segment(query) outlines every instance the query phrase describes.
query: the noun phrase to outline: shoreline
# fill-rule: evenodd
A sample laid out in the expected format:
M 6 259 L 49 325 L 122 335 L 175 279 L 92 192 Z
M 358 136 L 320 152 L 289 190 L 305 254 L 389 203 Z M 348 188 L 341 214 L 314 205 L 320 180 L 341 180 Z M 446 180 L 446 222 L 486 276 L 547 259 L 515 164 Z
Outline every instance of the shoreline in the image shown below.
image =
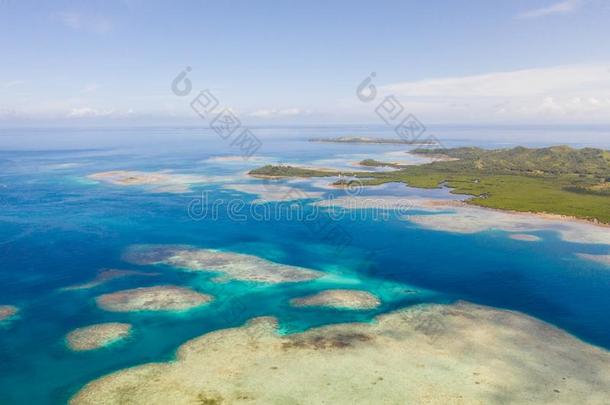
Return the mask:
M 551 221 L 558 221 L 576 223 L 596 226 L 602 228 L 610 228 L 610 223 L 605 223 L 595 219 L 590 219 L 560 214 L 556 214 L 545 212 L 521 211 L 491 207 L 480 205 L 469 202 L 469 198 L 465 200 L 446 200 L 448 204 L 439 204 L 439 206 L 472 207 L 489 210 L 501 213 L 505 213 L 519 215 L 527 215 Z M 438 201 L 444 201 L 443 199 Z
M 610 245 L 610 232 L 608 232 L 608 225 L 562 216 L 496 209 L 470 204 L 463 200 L 398 197 L 386 195 L 370 196 L 347 196 L 317 201 L 315 205 L 326 208 L 337 207 L 345 210 L 376 209 L 398 211 L 401 219 L 414 223 L 427 229 L 446 232 L 471 234 L 495 229 L 511 233 L 525 233 L 535 231 L 554 231 L 559 233 L 561 239 L 567 242 L 577 243 Z
M 446 206 L 463 207 L 480 208 L 502 213 L 529 215 L 542 219 L 577 223 L 597 226 L 603 228 L 610 228 L 610 223 L 606 223 L 594 218 L 585 218 L 568 215 L 551 213 L 543 211 L 538 212 L 534 211 L 520 211 L 512 209 L 506 209 L 479 205 L 470 201 L 478 196 L 473 195 L 468 198 L 461 200 L 438 200 L 438 206 Z M 308 176 L 304 177 L 296 176 L 277 176 L 252 174 L 247 175 L 257 178 L 280 179 L 305 178 L 305 179 L 324 178 L 320 176 Z M 329 186 L 335 189 L 342 189 L 349 188 L 349 183 L 344 183 L 340 184 L 330 183 Z M 430 190 L 423 187 L 417 187 L 411 186 L 405 183 L 401 183 L 406 186 L 420 190 Z M 374 187 L 379 185 L 368 185 L 360 183 L 360 187 Z M 451 190 L 450 193 L 454 195 L 465 195 L 456 193 Z M 328 169 L 320 169 L 318 170 L 331 171 Z M 434 200 L 431 197 L 430 201 Z M 353 178 L 356 180 L 359 178 Z M 408 197 L 403 198 L 408 199 Z

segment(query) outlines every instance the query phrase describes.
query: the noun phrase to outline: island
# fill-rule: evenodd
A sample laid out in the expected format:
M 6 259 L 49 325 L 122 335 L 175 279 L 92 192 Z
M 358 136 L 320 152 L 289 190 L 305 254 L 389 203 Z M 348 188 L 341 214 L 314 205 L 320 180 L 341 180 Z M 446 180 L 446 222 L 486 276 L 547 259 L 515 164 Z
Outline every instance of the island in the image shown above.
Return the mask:
M 381 303 L 378 297 L 369 292 L 365 291 L 342 289 L 335 289 L 333 290 L 327 290 L 311 295 L 299 298 L 295 298 L 290 301 L 291 305 L 297 307 L 324 307 L 345 310 L 366 310 L 378 308 Z
M 343 137 L 314 138 L 310 138 L 309 142 L 338 143 L 368 144 L 389 144 L 412 145 L 438 145 L 438 143 L 431 139 L 413 140 L 409 140 L 397 138 L 379 138 L 369 137 L 347 136 L 341 136 Z
M 287 177 L 333 177 L 337 175 L 337 170 L 330 169 L 306 168 L 280 164 L 281 165 L 266 165 L 260 168 L 255 169 L 248 172 L 250 176 L 258 178 L 266 178 L 275 179 Z
M 132 327 L 130 324 L 112 322 L 92 325 L 76 329 L 68 334 L 66 337 L 67 346 L 74 351 L 88 351 L 106 347 L 119 341 L 124 339 L 130 335 Z
M 254 176 L 270 175 L 276 177 L 319 177 L 342 176 L 334 184 L 338 186 L 349 186 L 350 178 L 357 178 L 363 186 L 399 182 L 404 183 L 412 187 L 429 188 L 450 187 L 453 193 L 472 196 L 465 201 L 470 205 L 514 211 L 553 214 L 583 219 L 593 222 L 610 224 L 610 151 L 593 148 L 576 149 L 566 146 L 554 146 L 545 148 L 482 149 L 475 147 L 467 147 L 448 149 L 416 149 L 411 152 L 423 156 L 443 158 L 430 163 L 409 166 L 365 160 L 363 166 L 391 166 L 396 170 L 380 171 L 302 170 L 296 167 L 267 165 L 248 172 Z
M 177 311 L 186 310 L 206 304 L 212 301 L 213 297 L 207 294 L 203 294 L 187 288 L 169 285 L 145 287 L 126 290 L 102 295 L 96 298 L 96 302 L 99 307 L 105 310 L 115 312 L 150 311 Z
M 410 307 L 377 317 L 374 322 L 328 325 L 293 334 L 279 334 L 274 318 L 257 318 L 244 326 L 212 332 L 185 343 L 171 361 L 146 364 L 118 371 L 90 382 L 71 399 L 71 404 L 222 404 L 245 403 L 270 404 L 430 404 L 489 404 L 503 402 L 514 404 L 604 404 L 608 399 L 610 352 L 576 338 L 553 326 L 520 313 L 460 302 L 450 305 L 423 305 Z

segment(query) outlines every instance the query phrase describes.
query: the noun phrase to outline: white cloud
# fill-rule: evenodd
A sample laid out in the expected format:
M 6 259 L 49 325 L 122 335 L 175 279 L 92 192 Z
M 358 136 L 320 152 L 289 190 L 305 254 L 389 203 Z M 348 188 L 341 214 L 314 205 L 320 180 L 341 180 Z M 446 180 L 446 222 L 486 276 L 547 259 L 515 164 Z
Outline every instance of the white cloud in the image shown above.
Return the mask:
M 82 93 L 89 93 L 93 92 L 97 90 L 102 86 L 96 83 L 92 83 L 87 85 L 82 89 Z
M 610 124 L 610 63 L 604 63 L 538 68 L 488 73 L 465 76 L 443 77 L 381 85 L 377 83 L 378 93 L 376 100 L 370 103 L 362 103 L 353 94 L 347 94 L 345 100 L 328 100 L 312 109 L 288 107 L 242 109 L 238 116 L 249 117 L 261 120 L 295 122 L 302 120 L 312 122 L 382 122 L 373 110 L 385 96 L 394 95 L 404 107 L 404 114 L 413 113 L 424 123 L 505 124 L 562 124 L 566 123 L 583 124 Z M 96 93 L 81 93 L 79 98 L 37 97 L 34 102 L 12 96 L 0 101 L 0 120 L 22 119 L 75 120 L 87 119 L 112 120 L 153 118 L 179 120 L 196 120 L 197 116 L 186 106 L 175 98 L 159 98 L 150 103 L 150 98 L 109 100 L 93 97 Z M 99 86 L 93 82 L 79 90 L 92 91 Z M 134 113 L 131 106 L 139 106 Z
M 17 110 L 10 108 L 0 108 L 0 120 L 4 120 L 13 119 L 19 117 L 19 113 Z
M 68 118 L 82 118 L 103 117 L 109 117 L 114 113 L 114 109 L 98 109 L 87 107 L 81 107 L 79 108 L 72 108 L 67 115 Z
M 19 86 L 24 84 L 28 82 L 25 80 L 12 80 L 0 84 L 0 87 L 7 88 L 9 88 Z
M 580 8 L 585 2 L 585 0 L 564 0 L 550 5 L 546 7 L 529 10 L 522 13 L 518 15 L 518 18 L 527 19 L 543 17 L 551 15 L 560 14 L 568 14 L 573 12 Z
M 269 118 L 284 117 L 302 115 L 306 115 L 310 113 L 308 110 L 304 110 L 297 108 L 289 108 L 285 109 L 261 109 L 247 114 L 252 117 L 261 118 Z
M 601 86 L 606 90 L 610 90 L 610 64 L 604 65 L 592 65 L 561 66 L 548 68 L 527 69 L 503 72 L 496 72 L 478 75 L 432 79 L 418 81 L 393 84 L 381 87 L 384 90 L 411 96 L 428 97 L 504 97 L 531 96 L 560 91 L 567 92 L 599 91 Z
M 535 121 L 610 122 L 610 64 L 567 66 L 490 73 L 470 76 L 442 78 L 392 84 L 380 87 L 383 96 L 392 94 L 411 112 L 426 115 L 430 121 L 476 122 L 505 121 L 530 122 Z
M 112 29 L 112 23 L 105 16 L 85 14 L 77 12 L 66 11 L 57 13 L 53 16 L 67 27 L 79 31 L 86 31 L 101 34 L 108 32 Z

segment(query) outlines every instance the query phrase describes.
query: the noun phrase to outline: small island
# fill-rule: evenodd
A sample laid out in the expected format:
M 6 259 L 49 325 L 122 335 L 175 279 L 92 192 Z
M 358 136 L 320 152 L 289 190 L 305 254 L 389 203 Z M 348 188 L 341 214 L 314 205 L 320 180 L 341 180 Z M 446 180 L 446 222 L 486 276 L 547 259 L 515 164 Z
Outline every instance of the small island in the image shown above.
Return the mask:
M 343 137 L 314 138 L 310 138 L 309 142 L 338 143 L 367 144 L 389 144 L 412 145 L 437 145 L 438 143 L 431 139 L 413 140 L 409 140 L 397 138 L 379 138 L 369 137 L 347 136 L 341 136 Z
M 126 323 L 116 323 L 105 323 L 92 325 L 76 329 L 68 334 L 66 337 L 67 346 L 74 351 L 86 351 L 93 350 L 105 347 L 124 339 L 130 335 L 132 326 Z
M 275 179 L 287 177 L 332 177 L 337 175 L 337 170 L 329 169 L 305 168 L 286 165 L 267 165 L 250 171 L 248 174 L 253 177 Z
M 161 286 L 138 288 L 101 295 L 95 299 L 99 307 L 105 310 L 115 312 L 150 311 L 177 311 L 186 310 L 206 304 L 214 299 L 211 295 L 203 294 L 187 288 L 168 285 Z
M 304 297 L 292 299 L 290 302 L 291 305 L 297 307 L 323 307 L 346 310 L 366 310 L 378 308 L 381 303 L 378 297 L 369 292 L 356 290 L 342 289 L 336 289 L 332 290 L 328 290 Z
M 473 147 L 446 149 L 417 149 L 411 152 L 422 156 L 443 158 L 430 163 L 409 166 L 379 162 L 369 159 L 361 162 L 365 167 L 390 166 L 397 170 L 380 171 L 303 170 L 292 166 L 277 166 L 269 165 L 250 171 L 253 176 L 271 175 L 275 177 L 325 177 L 336 176 L 358 178 L 363 186 L 400 182 L 412 187 L 423 188 L 450 187 L 453 193 L 472 196 L 466 201 L 470 205 L 513 211 L 552 214 L 588 220 L 595 223 L 610 224 L 610 151 L 592 148 L 575 149 L 567 146 L 555 146 L 544 148 L 519 148 L 490 150 Z M 346 181 L 340 179 L 334 183 L 339 186 Z

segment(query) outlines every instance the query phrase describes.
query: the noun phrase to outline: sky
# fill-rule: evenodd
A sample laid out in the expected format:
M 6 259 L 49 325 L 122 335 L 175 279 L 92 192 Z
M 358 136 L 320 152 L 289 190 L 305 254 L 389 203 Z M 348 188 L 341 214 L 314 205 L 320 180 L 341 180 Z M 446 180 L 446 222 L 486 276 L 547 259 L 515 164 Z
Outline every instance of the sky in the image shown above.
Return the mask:
M 380 122 L 375 110 L 385 97 L 393 96 L 407 112 L 416 115 L 420 121 L 441 124 L 560 124 L 581 125 L 610 124 L 610 0 L 576 0 L 332 1 L 161 1 L 157 0 L 57 1 L 0 0 L 0 126 L 29 125 L 118 125 L 197 124 L 200 119 L 189 104 L 202 89 L 210 91 L 222 107 L 230 108 L 242 121 L 252 124 L 348 124 Z M 175 95 L 171 82 L 187 68 L 192 90 L 186 95 Z M 360 84 L 370 75 L 377 94 L 373 101 L 362 101 L 357 92 Z

